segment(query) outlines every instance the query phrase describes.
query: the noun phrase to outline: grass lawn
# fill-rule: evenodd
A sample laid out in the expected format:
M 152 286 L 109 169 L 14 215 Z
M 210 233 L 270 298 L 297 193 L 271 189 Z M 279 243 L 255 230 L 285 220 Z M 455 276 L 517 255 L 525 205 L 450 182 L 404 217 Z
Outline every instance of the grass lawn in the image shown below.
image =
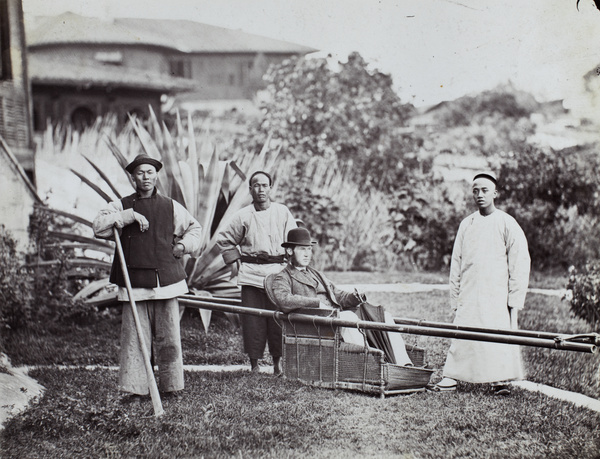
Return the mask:
M 71 457 L 254 457 L 278 458 L 403 457 L 594 458 L 600 450 L 600 415 L 536 394 L 516 389 L 510 397 L 498 399 L 479 386 L 467 385 L 459 392 L 448 394 L 425 393 L 381 399 L 356 393 L 318 389 L 268 375 L 253 375 L 248 372 L 226 373 L 188 373 L 186 393 L 179 399 L 163 401 L 166 414 L 157 419 L 153 417 L 150 400 L 123 405 L 115 391 L 116 373 L 110 371 L 56 370 L 36 370 L 32 375 L 49 389 L 39 405 L 10 422 L 3 434 L 1 456 L 7 458 Z
M 116 372 L 107 370 L 63 370 L 43 368 L 30 372 L 48 391 L 39 403 L 7 423 L 1 438 L 0 457 L 230 457 L 397 457 L 600 458 L 600 414 L 519 389 L 502 398 L 492 396 L 485 385 L 460 384 L 458 392 L 443 394 L 424 393 L 380 399 L 358 393 L 311 388 L 294 381 L 263 374 L 253 375 L 248 372 L 222 373 L 186 373 L 186 389 L 181 398 L 163 400 L 166 415 L 154 419 L 150 399 L 123 405 L 116 389 Z M 18 333 L 3 337 L 3 349 L 15 364 L 116 364 L 119 327 L 118 316 L 92 325 L 48 330 L 45 334 Z M 563 351 L 524 347 L 523 351 L 530 380 L 600 398 L 599 376 L 600 356 Z M 185 364 L 215 363 L 245 363 L 239 330 L 217 313 L 207 335 L 195 311 L 188 311 L 181 322 Z M 574 333 L 590 331 L 583 322 L 570 316 L 568 305 L 557 298 L 530 293 L 520 320 L 521 328 Z M 449 322 L 452 318 L 445 291 L 409 294 L 369 293 L 371 303 L 384 305 L 393 315 Z M 405 334 L 406 342 L 427 348 L 429 362 L 438 369 L 433 379 L 439 378 L 450 340 Z M 335 280 L 340 283 L 372 283 L 345 273 Z

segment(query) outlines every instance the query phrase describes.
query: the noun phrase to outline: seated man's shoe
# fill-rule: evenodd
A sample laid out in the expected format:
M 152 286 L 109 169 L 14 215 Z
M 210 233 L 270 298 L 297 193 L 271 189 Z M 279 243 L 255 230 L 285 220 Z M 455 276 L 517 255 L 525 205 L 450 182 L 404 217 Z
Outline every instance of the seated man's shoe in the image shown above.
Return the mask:
M 258 359 L 250 359 L 251 365 L 251 371 L 252 373 L 256 373 L 260 372 L 260 368 L 258 364 Z
M 441 381 L 436 384 L 426 386 L 426 390 L 433 392 L 444 392 L 455 391 L 457 387 L 457 381 L 451 378 L 444 377 Z

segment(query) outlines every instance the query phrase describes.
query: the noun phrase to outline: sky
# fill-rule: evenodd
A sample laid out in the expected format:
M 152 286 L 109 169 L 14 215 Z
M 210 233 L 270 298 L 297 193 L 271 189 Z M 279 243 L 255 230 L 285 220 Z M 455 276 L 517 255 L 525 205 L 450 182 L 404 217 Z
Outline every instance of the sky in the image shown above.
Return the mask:
M 424 106 L 493 88 L 510 81 L 515 87 L 530 92 L 539 100 L 567 99 L 580 91 L 582 75 L 600 65 L 600 14 L 592 0 L 580 0 L 578 9 L 576 0 L 266 0 L 22 0 L 25 15 L 55 15 L 67 11 L 86 16 L 185 19 L 243 31 L 313 47 L 344 62 L 351 51 L 357 51 L 375 68 L 392 75 L 395 87 L 403 102 Z

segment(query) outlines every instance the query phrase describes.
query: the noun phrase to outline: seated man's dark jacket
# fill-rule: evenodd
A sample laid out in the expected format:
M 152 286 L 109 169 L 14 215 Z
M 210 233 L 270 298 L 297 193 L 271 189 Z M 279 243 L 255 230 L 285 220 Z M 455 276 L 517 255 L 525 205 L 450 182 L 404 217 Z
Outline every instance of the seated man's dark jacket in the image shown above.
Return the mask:
M 316 279 L 309 279 L 294 267 L 288 264 L 281 272 L 275 275 L 272 286 L 272 295 L 278 308 L 282 311 L 288 313 L 295 310 L 303 308 L 319 308 L 320 300 L 317 293 L 318 283 Z M 354 309 L 361 303 L 358 297 L 352 293 L 343 291 L 338 288 L 320 273 L 311 267 L 307 267 L 306 270 L 313 274 L 314 277 L 319 278 L 325 287 L 326 294 L 333 306 L 343 310 Z

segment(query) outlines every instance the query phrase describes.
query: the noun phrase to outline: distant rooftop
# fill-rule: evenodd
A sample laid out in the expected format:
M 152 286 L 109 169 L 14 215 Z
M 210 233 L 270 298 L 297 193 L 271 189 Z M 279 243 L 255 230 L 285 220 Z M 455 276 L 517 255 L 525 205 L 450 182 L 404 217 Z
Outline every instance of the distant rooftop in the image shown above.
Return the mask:
M 111 85 L 158 91 L 178 91 L 193 90 L 197 84 L 192 80 L 146 71 L 133 72 L 129 69 L 116 66 L 66 64 L 59 55 L 49 56 L 29 55 L 29 73 L 32 82 L 37 84 L 56 85 L 71 85 L 104 86 Z
M 186 20 L 165 20 L 121 18 L 107 20 L 82 16 L 68 12 L 54 17 L 36 18 L 35 23 L 28 25 L 26 33 L 27 46 L 31 48 L 56 45 L 73 44 L 105 44 L 158 46 L 173 49 L 186 53 L 269 53 L 305 54 L 317 51 L 313 48 L 251 34 L 237 30 L 228 29 Z

